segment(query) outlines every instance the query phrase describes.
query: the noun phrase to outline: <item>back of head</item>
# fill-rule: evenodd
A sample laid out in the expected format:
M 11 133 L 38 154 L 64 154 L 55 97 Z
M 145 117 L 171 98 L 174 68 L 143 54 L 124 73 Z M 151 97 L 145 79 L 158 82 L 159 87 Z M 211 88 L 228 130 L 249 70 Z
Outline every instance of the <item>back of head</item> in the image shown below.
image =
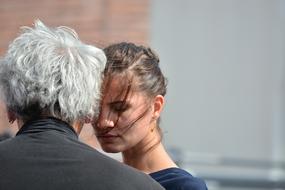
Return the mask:
M 103 51 L 93 46 L 87 45 L 81 42 L 74 30 L 66 27 L 61 27 L 51 28 L 46 26 L 40 21 L 36 21 L 34 28 L 24 27 L 22 32 L 10 45 L 7 53 L 0 63 L 0 87 L 1 93 L 8 110 L 14 112 L 20 119 L 25 120 L 43 116 L 51 116 L 56 117 L 70 123 L 76 120 L 94 116 L 99 108 L 100 90 L 102 78 L 101 74 L 105 66 L 106 58 Z

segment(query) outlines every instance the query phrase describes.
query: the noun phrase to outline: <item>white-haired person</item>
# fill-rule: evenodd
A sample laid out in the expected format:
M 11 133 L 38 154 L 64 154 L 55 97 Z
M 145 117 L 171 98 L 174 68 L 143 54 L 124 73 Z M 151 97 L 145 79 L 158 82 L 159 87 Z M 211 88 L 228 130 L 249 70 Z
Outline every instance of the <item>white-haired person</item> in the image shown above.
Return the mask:
M 106 62 L 106 57 L 102 50 L 90 45 L 85 44 L 79 40 L 75 31 L 66 27 L 47 27 L 41 21 L 36 21 L 34 27 L 25 27 L 22 32 L 10 45 L 6 54 L 0 63 L 0 87 L 1 97 L 7 108 L 10 123 L 17 120 L 19 130 L 16 137 L 0 142 L 0 189 L 19 190 L 61 190 L 65 189 L 72 190 L 139 190 L 148 189 L 158 190 L 163 189 L 160 185 L 146 175 L 105 156 L 94 149 L 78 141 L 78 135 L 84 123 L 95 117 L 99 109 L 100 91 L 103 70 Z

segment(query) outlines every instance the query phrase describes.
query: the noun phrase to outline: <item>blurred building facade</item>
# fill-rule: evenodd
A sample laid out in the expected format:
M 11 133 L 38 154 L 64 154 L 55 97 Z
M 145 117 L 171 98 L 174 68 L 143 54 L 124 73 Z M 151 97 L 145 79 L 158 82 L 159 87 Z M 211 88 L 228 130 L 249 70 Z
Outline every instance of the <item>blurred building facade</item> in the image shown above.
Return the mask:
M 71 27 L 76 30 L 81 40 L 100 46 L 104 46 L 119 41 L 131 41 L 144 44 L 148 42 L 149 20 L 149 0 L 93 0 L 70 0 L 66 1 L 54 0 L 23 0 L 0 0 L 0 55 L 3 55 L 8 46 L 9 42 L 15 38 L 19 32 L 19 27 L 25 25 L 30 27 L 35 19 L 39 19 L 48 25 L 54 26 L 63 25 Z
M 166 105 L 162 118 L 161 128 L 165 131 L 164 140 L 167 147 L 171 148 L 183 166 L 201 173 L 206 178 L 211 178 L 226 186 L 224 189 L 231 189 L 229 185 L 245 189 L 285 189 L 285 55 L 285 0 L 280 0 L 153 0 L 151 4 L 151 25 L 150 40 L 153 47 L 158 50 L 161 60 L 161 65 L 169 81 Z M 214 189 L 223 189 L 218 186 Z
M 9 43 L 19 34 L 21 26 L 31 26 L 35 19 L 39 19 L 46 24 L 50 26 L 67 26 L 73 28 L 78 34 L 80 39 L 88 44 L 92 44 L 101 48 L 110 44 L 121 41 L 129 41 L 142 44 L 147 44 L 149 39 L 149 0 L 140 1 L 126 0 L 69 0 L 65 1 L 57 0 L 11 0 L 0 0 L 0 56 L 3 56 L 8 48 Z M 16 123 L 11 125 L 8 121 L 6 110 L 0 101 L 0 135 L 9 132 L 15 135 L 16 129 Z M 99 147 L 94 137 L 93 129 L 90 125 L 86 125 L 79 137 L 93 147 Z

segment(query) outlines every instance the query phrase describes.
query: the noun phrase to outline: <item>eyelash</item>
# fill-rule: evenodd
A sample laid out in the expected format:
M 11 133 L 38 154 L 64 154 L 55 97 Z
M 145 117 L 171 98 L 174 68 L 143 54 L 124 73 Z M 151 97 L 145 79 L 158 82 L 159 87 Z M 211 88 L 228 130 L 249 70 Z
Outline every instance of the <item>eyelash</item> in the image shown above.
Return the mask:
M 128 105 L 124 103 L 118 104 L 120 103 L 114 103 L 116 104 L 112 104 L 110 105 L 111 109 L 115 111 L 120 113 L 124 112 L 129 109 L 129 105 Z

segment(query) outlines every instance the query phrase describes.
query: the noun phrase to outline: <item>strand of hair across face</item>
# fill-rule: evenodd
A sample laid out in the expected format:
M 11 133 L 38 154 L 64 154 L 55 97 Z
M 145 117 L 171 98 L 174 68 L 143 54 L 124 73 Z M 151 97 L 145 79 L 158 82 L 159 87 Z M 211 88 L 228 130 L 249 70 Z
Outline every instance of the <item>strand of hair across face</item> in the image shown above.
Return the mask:
M 140 114 L 137 118 L 130 122 L 131 123 L 121 128 L 123 129 L 124 127 L 124 129 L 120 135 L 123 135 L 124 134 L 133 127 L 136 125 L 134 124 L 145 117 L 148 112 L 149 112 L 150 108 L 149 106 L 142 114 Z M 115 126 L 116 128 L 116 125 Z

